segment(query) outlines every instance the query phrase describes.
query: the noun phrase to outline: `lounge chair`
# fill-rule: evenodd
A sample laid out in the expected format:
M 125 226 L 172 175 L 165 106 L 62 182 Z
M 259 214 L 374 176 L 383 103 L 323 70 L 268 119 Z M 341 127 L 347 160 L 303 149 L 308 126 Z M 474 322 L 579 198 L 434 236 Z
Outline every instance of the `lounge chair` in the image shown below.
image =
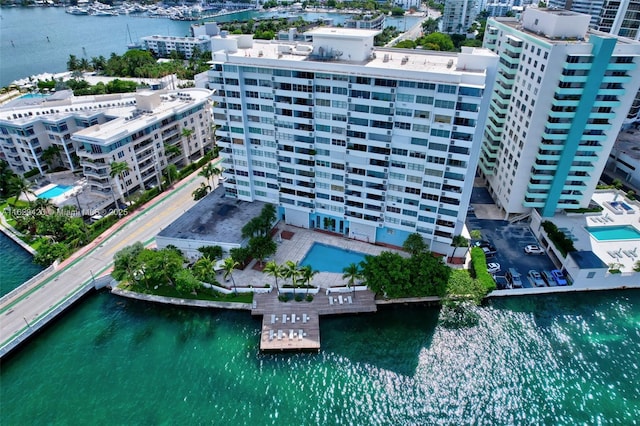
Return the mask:
M 301 328 L 298 333 L 298 339 L 301 340 L 303 339 L 303 331 Z
M 329 299 L 329 304 L 332 305 L 333 305 L 334 302 L 333 297 L 330 296 Z
M 303 315 L 303 323 L 306 323 L 308 318 L 306 313 L 304 314 Z
M 282 340 L 282 330 L 278 330 L 278 332 L 277 336 L 278 340 Z
M 289 332 L 289 339 L 293 340 L 294 336 L 294 331 L 291 329 Z
M 272 341 L 274 337 L 274 330 L 270 329 L 272 330 L 269 330 L 269 341 Z
M 341 304 L 343 304 L 343 300 L 342 295 L 340 295 L 338 296 L 339 304 L 343 305 Z
M 293 314 L 291 316 L 291 323 L 294 324 L 295 324 L 296 320 L 296 316 L 297 315 Z
M 288 315 L 284 314 L 283 315 L 282 323 L 285 324 L 286 324 L 287 320 L 287 316 Z
M 353 303 L 352 297 L 350 296 L 348 296 L 347 299 L 348 303 L 351 304 Z
M 275 324 L 276 318 L 275 314 L 271 314 L 271 324 Z

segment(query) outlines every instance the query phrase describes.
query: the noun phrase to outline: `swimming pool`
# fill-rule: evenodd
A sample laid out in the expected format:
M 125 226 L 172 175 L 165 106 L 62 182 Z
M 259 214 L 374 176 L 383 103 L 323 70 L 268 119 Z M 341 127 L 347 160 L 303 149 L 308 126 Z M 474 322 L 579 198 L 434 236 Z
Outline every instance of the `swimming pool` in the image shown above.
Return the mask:
M 323 272 L 342 273 L 344 268 L 353 263 L 357 264 L 364 260 L 366 254 L 315 242 L 300 263 L 303 266 L 310 265 L 316 270 Z
M 37 195 L 38 198 L 43 198 L 50 199 L 55 198 L 65 193 L 73 188 L 72 186 L 56 185 Z
M 48 94 L 36 93 L 27 93 L 21 96 L 20 95 L 20 99 L 26 99 L 41 98 L 45 98 L 52 95 Z
M 618 226 L 588 227 L 585 228 L 596 240 L 601 241 L 630 240 L 640 239 L 640 231 L 629 225 L 620 225 Z

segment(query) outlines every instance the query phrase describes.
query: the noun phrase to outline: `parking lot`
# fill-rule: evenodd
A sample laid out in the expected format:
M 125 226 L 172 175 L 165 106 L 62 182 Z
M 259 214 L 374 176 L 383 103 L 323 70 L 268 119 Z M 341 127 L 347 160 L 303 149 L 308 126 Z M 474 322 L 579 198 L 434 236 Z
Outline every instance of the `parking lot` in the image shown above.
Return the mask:
M 533 244 L 540 245 L 530 229 L 526 221 L 519 223 L 511 224 L 506 220 L 486 219 L 480 218 L 475 215 L 483 211 L 482 204 L 494 204 L 486 189 L 476 187 L 471 200 L 476 213 L 469 213 L 466 222 L 469 231 L 480 230 L 483 240 L 488 240 L 496 247 L 497 253 L 492 257 L 487 257 L 487 262 L 496 262 L 500 264 L 501 270 L 496 276 L 498 284 L 502 286 L 506 281 L 504 277 L 509 268 L 513 268 L 519 272 L 521 276 L 523 287 L 528 288 L 534 287 L 527 276 L 528 271 L 533 269 L 539 271 L 557 269 L 547 255 L 525 255 L 524 248 L 528 245 Z

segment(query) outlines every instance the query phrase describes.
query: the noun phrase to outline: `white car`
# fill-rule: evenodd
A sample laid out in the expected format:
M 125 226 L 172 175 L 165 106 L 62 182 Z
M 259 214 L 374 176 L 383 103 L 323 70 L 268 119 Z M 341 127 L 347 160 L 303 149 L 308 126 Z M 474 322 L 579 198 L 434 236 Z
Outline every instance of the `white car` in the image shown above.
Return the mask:
M 537 245 L 528 245 L 524 248 L 524 252 L 527 254 L 543 255 L 545 254 L 545 250 L 541 247 Z
M 495 274 L 501 271 L 501 267 L 499 263 L 488 263 L 487 266 L 487 271 L 491 274 Z

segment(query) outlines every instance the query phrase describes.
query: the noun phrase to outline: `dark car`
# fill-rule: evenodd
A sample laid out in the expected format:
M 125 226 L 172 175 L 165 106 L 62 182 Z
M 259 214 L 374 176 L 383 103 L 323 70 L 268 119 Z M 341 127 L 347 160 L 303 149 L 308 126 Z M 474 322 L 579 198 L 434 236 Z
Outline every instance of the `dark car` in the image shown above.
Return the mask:
M 484 248 L 488 249 L 490 251 L 495 253 L 497 250 L 495 246 L 490 242 L 486 240 L 479 240 L 481 241 L 476 241 L 474 244 L 475 247 Z

